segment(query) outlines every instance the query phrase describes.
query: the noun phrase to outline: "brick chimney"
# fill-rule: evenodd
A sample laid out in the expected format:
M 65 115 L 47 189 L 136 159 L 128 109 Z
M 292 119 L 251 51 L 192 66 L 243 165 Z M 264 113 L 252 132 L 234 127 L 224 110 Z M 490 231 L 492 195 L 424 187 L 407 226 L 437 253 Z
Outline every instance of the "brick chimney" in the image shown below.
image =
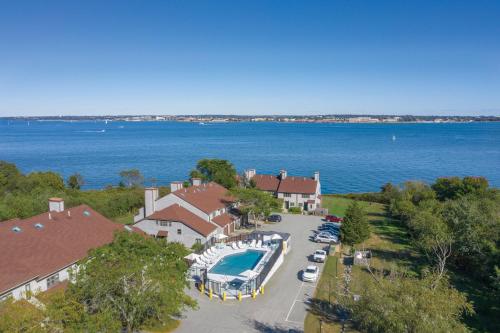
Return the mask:
M 155 205 L 159 195 L 158 188 L 154 187 L 148 187 L 150 188 L 145 188 L 145 204 L 144 211 L 145 217 L 149 216 L 155 212 Z
M 52 197 L 54 198 L 49 198 L 49 212 L 60 212 L 64 211 L 64 201 L 62 198 Z
M 199 186 L 203 183 L 202 182 L 201 178 L 191 178 L 191 182 L 192 186 Z
M 287 171 L 283 169 L 281 170 L 280 171 L 280 179 L 282 180 L 286 178 L 287 176 Z

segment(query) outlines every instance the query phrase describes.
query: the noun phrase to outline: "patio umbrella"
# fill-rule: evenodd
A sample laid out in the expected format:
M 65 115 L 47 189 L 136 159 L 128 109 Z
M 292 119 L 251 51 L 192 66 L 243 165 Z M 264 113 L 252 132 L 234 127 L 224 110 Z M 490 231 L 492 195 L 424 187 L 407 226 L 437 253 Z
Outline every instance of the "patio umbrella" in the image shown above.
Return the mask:
M 274 234 L 271 236 L 271 240 L 278 240 L 283 238 L 278 234 Z

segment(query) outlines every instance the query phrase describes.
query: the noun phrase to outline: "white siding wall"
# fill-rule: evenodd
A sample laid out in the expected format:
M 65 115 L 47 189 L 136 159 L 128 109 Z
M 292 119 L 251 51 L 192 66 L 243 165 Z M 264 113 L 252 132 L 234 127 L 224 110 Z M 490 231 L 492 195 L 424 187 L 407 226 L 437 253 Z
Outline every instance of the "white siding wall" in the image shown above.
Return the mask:
M 290 207 L 299 207 L 304 208 L 304 203 L 305 203 L 310 200 L 314 200 L 315 202 L 316 207 L 313 208 L 315 208 L 320 206 L 321 201 L 319 197 L 321 194 L 321 189 L 320 182 L 318 182 L 317 185 L 316 192 L 315 194 L 311 194 L 307 197 L 305 198 L 300 194 L 295 193 L 291 193 L 289 197 L 285 197 L 285 193 L 279 192 L 277 193 L 277 197 L 284 200 L 284 202 L 289 202 Z
M 222 233 L 223 232 L 222 228 L 218 227 L 215 231 L 206 237 L 200 234 L 182 223 L 178 222 L 171 222 L 171 227 L 167 222 L 165 226 L 161 226 L 161 221 L 151 220 L 144 220 L 134 225 L 139 228 L 148 234 L 154 236 L 160 231 L 168 231 L 168 236 L 167 240 L 170 242 L 178 242 L 182 243 L 187 247 L 191 247 L 196 241 L 196 239 L 200 239 L 202 244 L 204 243 L 213 236 L 218 233 Z M 181 234 L 178 234 L 178 229 L 181 229 Z
M 47 279 L 57 273 L 59 274 L 59 281 L 61 282 L 69 279 L 69 272 L 70 268 L 76 269 L 77 265 L 72 265 L 50 275 L 40 280 L 33 280 L 26 283 L 10 291 L 0 295 L 0 298 L 5 295 L 11 293 L 13 298 L 17 300 L 26 297 L 27 284 L 29 286 L 29 290 L 34 294 L 48 290 L 47 285 Z

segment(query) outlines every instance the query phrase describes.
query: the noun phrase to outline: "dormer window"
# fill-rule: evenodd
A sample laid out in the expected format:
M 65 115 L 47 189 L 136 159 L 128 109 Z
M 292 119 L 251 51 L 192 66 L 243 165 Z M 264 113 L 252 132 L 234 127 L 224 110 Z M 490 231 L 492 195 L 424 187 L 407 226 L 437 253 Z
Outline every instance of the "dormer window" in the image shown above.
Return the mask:
M 39 223 L 37 223 L 33 226 L 37 229 L 42 229 L 43 228 L 43 224 Z
M 21 228 L 17 226 L 16 226 L 12 228 L 12 231 L 16 233 L 17 233 L 21 232 Z
M 91 215 L 89 211 L 85 210 L 83 213 L 84 216 L 89 217 Z

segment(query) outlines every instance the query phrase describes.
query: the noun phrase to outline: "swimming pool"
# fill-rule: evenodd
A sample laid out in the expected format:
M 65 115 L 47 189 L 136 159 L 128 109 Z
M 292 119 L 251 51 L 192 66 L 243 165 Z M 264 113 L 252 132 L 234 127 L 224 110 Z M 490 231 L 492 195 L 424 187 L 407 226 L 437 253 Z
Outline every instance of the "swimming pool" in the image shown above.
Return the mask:
M 226 256 L 217 262 L 217 264 L 212 267 L 209 272 L 210 273 L 225 275 L 231 275 L 235 276 L 240 274 L 245 271 L 253 269 L 264 255 L 264 251 L 251 250 L 247 250 L 244 252 Z

